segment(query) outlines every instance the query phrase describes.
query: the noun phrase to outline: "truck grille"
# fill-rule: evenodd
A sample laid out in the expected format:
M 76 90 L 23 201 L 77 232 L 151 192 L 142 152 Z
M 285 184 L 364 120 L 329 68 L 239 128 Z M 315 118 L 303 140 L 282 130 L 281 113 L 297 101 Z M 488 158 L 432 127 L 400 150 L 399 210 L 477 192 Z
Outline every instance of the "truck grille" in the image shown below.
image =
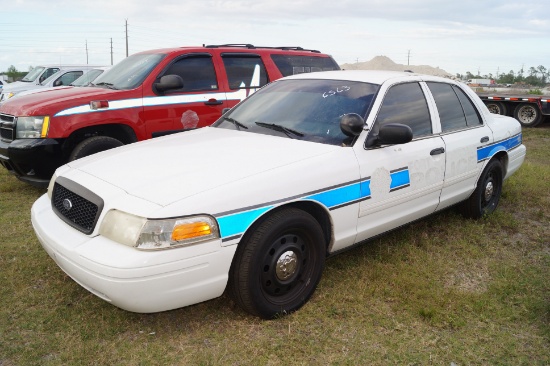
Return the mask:
M 14 140 L 15 136 L 15 117 L 10 115 L 4 114 L 0 114 L 0 137 L 2 140 L 10 142 Z
M 52 197 L 52 206 L 56 214 L 65 222 L 76 229 L 86 234 L 91 234 L 95 227 L 100 214 L 103 208 L 103 200 L 97 195 L 80 185 L 63 177 L 59 177 L 54 185 Z

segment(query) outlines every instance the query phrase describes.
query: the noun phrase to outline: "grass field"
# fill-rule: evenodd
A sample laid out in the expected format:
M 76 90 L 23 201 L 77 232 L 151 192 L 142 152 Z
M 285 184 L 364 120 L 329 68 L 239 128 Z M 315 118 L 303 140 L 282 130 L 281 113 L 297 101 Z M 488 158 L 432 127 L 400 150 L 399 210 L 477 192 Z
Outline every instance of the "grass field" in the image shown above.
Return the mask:
M 0 168 L 0 366 L 27 365 L 354 365 L 550 365 L 550 122 L 538 128 L 524 130 L 524 143 L 528 148 L 527 158 L 520 171 L 505 183 L 501 203 L 495 214 L 478 221 L 465 220 L 452 208 L 328 260 L 320 285 L 309 303 L 296 313 L 271 321 L 262 321 L 243 312 L 226 296 L 193 306 L 157 314 L 134 314 L 119 309 L 90 294 L 66 276 L 46 254 L 35 237 L 30 224 L 30 206 L 45 191 L 25 185 Z

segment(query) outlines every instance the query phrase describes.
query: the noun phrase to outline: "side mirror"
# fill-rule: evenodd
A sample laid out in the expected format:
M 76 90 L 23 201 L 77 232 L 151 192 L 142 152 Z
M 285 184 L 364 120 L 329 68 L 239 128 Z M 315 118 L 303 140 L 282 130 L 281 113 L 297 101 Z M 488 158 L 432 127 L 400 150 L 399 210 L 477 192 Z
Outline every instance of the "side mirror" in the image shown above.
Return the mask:
M 378 142 L 381 144 L 386 144 L 390 145 L 395 144 L 402 144 L 407 143 L 411 141 L 413 137 L 413 133 L 411 128 L 407 125 L 396 123 L 390 123 L 380 127 L 378 135 Z
M 62 86 L 63 84 L 62 80 L 58 79 L 59 80 L 54 81 L 53 86 L 55 87 Z
M 179 75 L 166 75 L 161 77 L 159 82 L 154 84 L 155 88 L 160 92 L 164 92 L 168 90 L 181 89 L 182 89 L 184 85 L 183 80 Z
M 355 113 L 350 113 L 342 116 L 340 120 L 340 127 L 342 132 L 347 136 L 351 137 L 358 136 L 362 131 L 365 125 L 364 119 L 359 115 Z

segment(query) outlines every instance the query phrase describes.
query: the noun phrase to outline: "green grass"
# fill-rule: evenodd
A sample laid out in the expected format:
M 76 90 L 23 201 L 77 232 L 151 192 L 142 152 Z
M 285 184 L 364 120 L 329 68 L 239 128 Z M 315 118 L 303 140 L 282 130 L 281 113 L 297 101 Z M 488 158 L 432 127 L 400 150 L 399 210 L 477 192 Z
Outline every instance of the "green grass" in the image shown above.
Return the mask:
M 479 221 L 465 220 L 452 209 L 430 217 L 328 260 L 320 285 L 311 300 L 300 311 L 273 321 L 262 321 L 243 312 L 226 296 L 193 306 L 157 314 L 134 314 L 119 309 L 92 295 L 68 278 L 44 252 L 35 237 L 30 224 L 29 206 L 45 191 L 25 185 L 0 168 L 0 366 L 23 365 L 305 365 L 430 365 L 549 365 L 550 358 L 550 127 L 524 130 L 524 142 L 528 149 L 527 159 L 519 172 L 505 183 L 500 206 L 494 214 Z

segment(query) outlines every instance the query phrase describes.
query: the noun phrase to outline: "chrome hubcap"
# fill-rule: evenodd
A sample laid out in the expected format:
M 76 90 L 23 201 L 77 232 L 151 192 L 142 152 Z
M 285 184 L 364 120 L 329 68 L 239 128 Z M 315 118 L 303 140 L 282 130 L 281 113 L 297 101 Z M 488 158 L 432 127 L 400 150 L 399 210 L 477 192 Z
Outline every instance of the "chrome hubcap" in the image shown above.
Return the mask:
M 488 182 L 485 188 L 485 192 L 484 197 L 485 195 L 485 200 L 486 202 L 490 200 L 493 194 L 494 190 L 494 186 L 492 182 Z
M 276 265 L 276 275 L 279 280 L 284 281 L 290 278 L 296 272 L 297 266 L 297 254 L 293 251 L 285 251 L 278 259 Z

